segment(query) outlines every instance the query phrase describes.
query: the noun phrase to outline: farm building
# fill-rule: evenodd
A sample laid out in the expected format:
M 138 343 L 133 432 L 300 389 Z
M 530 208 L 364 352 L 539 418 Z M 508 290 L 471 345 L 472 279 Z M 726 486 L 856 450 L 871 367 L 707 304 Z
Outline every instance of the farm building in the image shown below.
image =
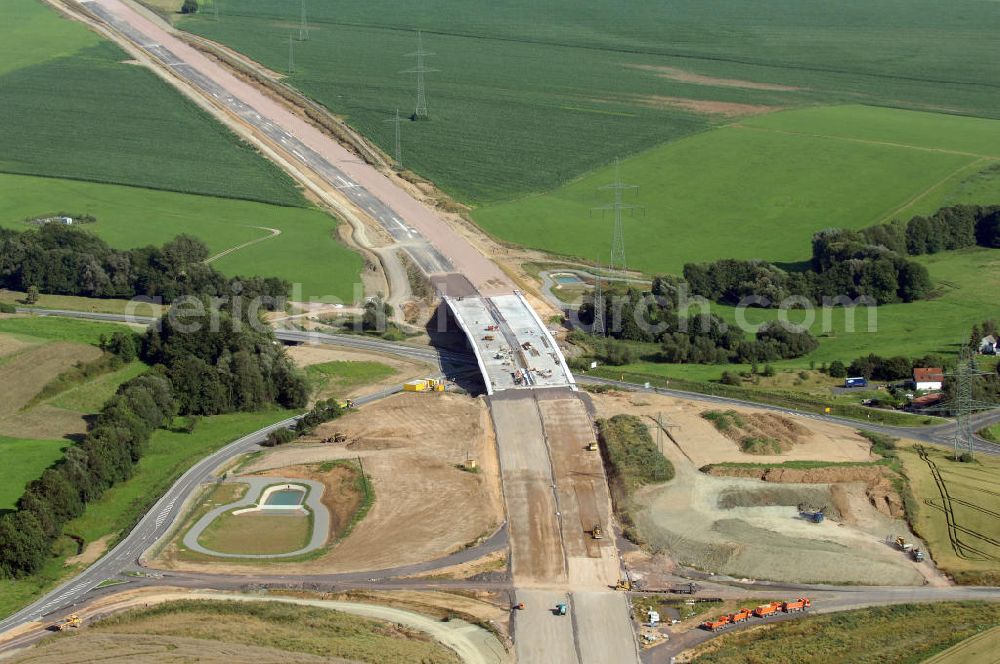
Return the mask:
M 935 368 L 915 368 L 913 371 L 913 380 L 916 390 L 924 391 L 937 390 L 942 389 L 944 376 L 943 369 L 934 367 Z
M 912 411 L 919 411 L 938 406 L 940 404 L 944 397 L 943 393 L 933 393 L 914 398 L 909 404 L 908 409 Z

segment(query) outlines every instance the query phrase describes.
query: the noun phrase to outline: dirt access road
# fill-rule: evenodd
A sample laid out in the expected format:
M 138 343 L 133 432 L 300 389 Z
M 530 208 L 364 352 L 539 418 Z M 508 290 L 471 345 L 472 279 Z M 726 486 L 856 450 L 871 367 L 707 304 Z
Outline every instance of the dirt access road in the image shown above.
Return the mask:
M 589 443 L 596 441 L 590 417 L 580 395 L 560 388 L 523 392 L 509 391 L 491 397 L 491 408 L 495 427 L 508 517 L 512 567 L 517 600 L 526 606 L 514 618 L 515 644 L 519 661 L 536 662 L 596 663 L 634 661 L 637 656 L 626 595 L 609 590 L 619 577 L 619 557 L 612 537 L 594 541 L 589 534 L 595 523 L 610 531 L 610 498 L 599 454 L 585 450 Z M 557 603 L 567 603 L 568 615 L 557 615 L 554 610 Z
M 232 74 L 220 64 L 178 38 L 171 29 L 147 11 L 138 9 L 124 0 L 84 0 L 81 4 L 107 33 L 119 42 L 126 41 L 171 75 L 166 78 L 188 96 L 197 96 L 200 103 L 208 102 L 228 116 L 228 123 L 249 130 L 251 139 L 268 153 L 280 156 L 276 161 L 301 181 L 304 171 L 312 182 L 321 181 L 326 194 L 336 197 L 340 208 L 346 202 L 353 212 L 374 220 L 393 241 L 404 247 L 425 274 L 459 274 L 484 296 L 511 292 L 513 284 L 498 266 L 484 256 L 435 211 L 413 197 L 408 191 L 269 95 Z

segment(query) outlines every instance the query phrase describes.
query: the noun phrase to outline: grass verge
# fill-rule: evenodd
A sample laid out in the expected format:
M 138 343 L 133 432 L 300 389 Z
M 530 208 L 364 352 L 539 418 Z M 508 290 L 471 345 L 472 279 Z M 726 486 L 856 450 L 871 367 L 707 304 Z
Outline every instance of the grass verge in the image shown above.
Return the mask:
M 743 664 L 747 662 L 770 662 L 776 664 L 789 664 L 806 661 L 818 664 L 844 664 L 876 662 L 883 664 L 898 664 L 919 662 L 968 638 L 1000 624 L 1000 604 L 977 602 L 906 604 L 849 611 L 827 615 L 812 616 L 718 637 L 698 648 L 692 661 L 702 664 Z
M 630 512 L 632 494 L 642 486 L 669 481 L 675 476 L 675 469 L 669 460 L 664 457 L 654 442 L 645 423 L 639 417 L 631 415 L 616 415 L 610 418 L 598 420 L 599 438 L 603 449 L 614 506 L 625 537 L 636 543 L 642 542 Z
M 101 621 L 92 627 L 96 631 L 131 634 L 149 634 L 201 639 L 273 648 L 287 652 L 289 661 L 293 661 L 296 653 L 379 664 L 383 662 L 425 662 L 439 664 L 456 664 L 460 661 L 456 655 L 421 632 L 378 620 L 363 618 L 324 608 L 291 605 L 275 602 L 251 602 L 182 600 L 163 604 L 147 609 L 130 611 Z

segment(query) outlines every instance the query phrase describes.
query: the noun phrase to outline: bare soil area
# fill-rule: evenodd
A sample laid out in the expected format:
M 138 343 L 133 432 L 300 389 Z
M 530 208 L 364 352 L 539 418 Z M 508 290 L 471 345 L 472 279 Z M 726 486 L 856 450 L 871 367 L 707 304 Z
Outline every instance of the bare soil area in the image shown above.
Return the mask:
M 0 358 L 6 357 L 23 350 L 33 345 L 32 343 L 7 335 L 0 334 Z
M 713 476 L 754 478 L 773 483 L 822 484 L 859 484 L 863 486 L 864 493 L 873 507 L 884 515 L 896 518 L 903 518 L 905 514 L 902 500 L 894 488 L 891 480 L 893 472 L 882 466 L 833 466 L 821 468 L 800 469 L 794 468 L 748 468 L 715 466 L 706 471 Z
M 694 73 L 675 67 L 651 65 L 626 65 L 632 68 L 654 72 L 661 77 L 676 81 L 701 85 L 719 87 L 731 87 L 747 89 L 774 91 L 797 91 L 803 88 L 776 84 L 764 83 L 735 79 L 718 78 Z
M 663 436 L 663 453 L 676 466 L 676 479 L 661 485 L 644 487 L 634 495 L 633 515 L 641 533 L 654 551 L 661 551 L 681 565 L 742 578 L 821 583 L 920 584 L 925 580 L 916 564 L 884 541 L 889 534 L 904 534 L 913 539 L 904 521 L 890 516 L 894 499 L 883 497 L 885 513 L 874 507 L 867 493 L 869 482 L 875 487 L 882 485 L 882 470 L 822 469 L 797 474 L 786 468 L 767 477 L 763 469 L 746 469 L 746 476 L 711 475 L 700 472 L 699 467 L 722 461 L 753 463 L 780 463 L 791 458 L 825 461 L 870 461 L 869 442 L 846 428 L 806 418 L 789 418 L 805 429 L 801 439 L 788 453 L 771 457 L 746 454 L 699 415 L 705 406 L 667 397 L 635 393 L 610 393 L 593 396 L 600 416 L 609 416 L 623 412 L 646 417 L 654 437 L 657 413 L 661 412 L 672 437 Z M 799 507 L 825 508 L 829 518 L 818 525 L 799 517 Z M 748 417 L 761 411 L 737 409 Z
M 674 108 L 704 114 L 717 115 L 733 118 L 764 114 L 782 110 L 782 107 L 765 105 L 730 102 L 656 95 L 630 95 L 630 99 L 637 103 L 656 108 Z
M 83 435 L 87 429 L 87 421 L 83 414 L 45 404 L 41 404 L 28 410 L 0 419 L 0 435 L 15 437 L 42 439 L 55 439 Z
M 665 426 L 677 442 L 679 452 L 697 468 L 710 464 L 727 462 L 767 464 L 796 460 L 810 460 L 834 462 L 864 462 L 877 460 L 870 452 L 871 443 L 850 428 L 816 419 L 793 416 L 781 417 L 805 429 L 796 443 L 790 450 L 777 455 L 744 454 L 734 442 L 718 431 L 712 423 L 704 419 L 701 414 L 706 408 L 703 403 L 654 394 L 615 391 L 591 396 L 601 418 L 623 413 L 645 417 L 652 424 L 660 414 Z M 742 415 L 753 418 L 768 411 L 739 407 L 731 409 Z M 663 434 L 664 445 L 675 445 Z M 654 427 L 653 434 L 655 440 L 657 434 Z
M 399 394 L 320 426 L 312 437 L 267 452 L 244 469 L 243 473 L 270 472 L 289 477 L 290 469 L 339 459 L 360 460 L 375 490 L 375 501 L 367 515 L 344 539 L 321 556 L 304 562 L 267 562 L 267 569 L 296 573 L 327 573 L 384 569 L 432 560 L 456 551 L 492 533 L 504 521 L 494 439 L 484 402 L 452 394 Z M 250 573 L 255 567 L 248 563 L 179 561 L 166 554 L 158 566 L 217 572 Z M 467 458 L 476 459 L 480 472 L 468 472 L 456 467 Z M 318 442 L 341 434 L 348 442 L 326 444 Z M 347 512 L 341 504 L 328 505 L 332 513 Z M 312 478 L 305 469 L 303 477 Z

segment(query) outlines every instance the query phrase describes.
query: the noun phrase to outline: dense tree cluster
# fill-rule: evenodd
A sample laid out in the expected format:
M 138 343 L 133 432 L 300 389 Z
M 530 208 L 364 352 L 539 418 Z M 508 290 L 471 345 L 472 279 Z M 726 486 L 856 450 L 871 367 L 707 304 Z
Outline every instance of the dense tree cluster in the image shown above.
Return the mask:
M 0 286 L 17 290 L 103 298 L 159 297 L 168 304 L 181 296 L 194 294 L 228 298 L 238 291 L 243 297 L 267 296 L 272 299 L 285 297 L 291 288 L 289 283 L 278 278 L 244 277 L 227 278 L 203 262 L 209 255 L 207 247 L 198 239 L 182 234 L 160 247 L 149 246 L 124 251 L 111 248 L 101 239 L 85 231 L 69 226 L 47 224 L 35 229 L 22 232 L 0 228 Z
M 735 305 L 745 298 L 753 296 L 755 306 L 777 306 L 789 296 L 800 296 L 818 304 L 827 298 L 868 296 L 879 304 L 914 301 L 926 297 L 932 285 L 924 266 L 906 257 L 974 246 L 1000 247 L 1000 206 L 987 207 L 965 205 L 942 208 L 929 217 L 917 216 L 906 222 L 898 221 L 857 230 L 827 229 L 813 235 L 810 269 L 799 272 L 788 272 L 764 261 L 727 259 L 710 263 L 684 265 L 684 275 L 692 293 L 715 301 Z
M 163 376 L 143 375 L 123 384 L 94 420 L 85 439 L 79 444 L 68 449 L 61 463 L 44 471 L 41 477 L 30 483 L 17 504 L 17 510 L 0 516 L 0 576 L 15 577 L 33 573 L 41 567 L 66 522 L 82 514 L 85 504 L 100 497 L 111 486 L 130 477 L 153 431 L 166 423 L 174 416 L 176 409 L 169 382 Z
M 844 364 L 837 362 L 831 363 L 828 374 L 835 377 L 855 376 L 886 381 L 908 379 L 912 377 L 913 369 L 917 367 L 936 367 L 940 368 L 944 366 L 944 358 L 939 355 L 931 354 L 917 359 L 913 359 L 903 356 L 884 357 L 874 354 L 870 354 L 855 359 L 844 369 L 844 373 L 839 373 Z M 839 364 L 837 371 L 838 376 L 834 372 L 834 364 Z
M 748 363 L 798 357 L 814 350 L 819 344 L 809 332 L 778 322 L 768 323 L 760 327 L 753 338 L 748 338 L 742 331 L 731 326 L 715 314 L 703 313 L 691 316 L 680 315 L 676 285 L 663 278 L 656 278 L 650 293 L 643 293 L 633 288 L 623 292 L 606 293 L 605 314 L 605 331 L 614 339 L 630 341 L 657 342 L 661 344 L 660 360 L 669 363 L 700 363 L 707 364 L 733 362 Z M 620 355 L 627 361 L 630 354 L 612 343 L 607 345 L 607 362 L 617 364 L 615 355 Z M 580 309 L 580 319 L 586 323 L 592 323 L 594 315 L 593 303 L 585 303 Z
M 237 411 L 257 410 L 275 403 L 287 408 L 302 408 L 308 400 L 308 385 L 292 364 L 270 330 L 245 311 L 238 313 L 227 307 L 214 313 L 198 312 L 188 315 L 176 312 L 162 319 L 160 325 L 150 327 L 142 341 L 141 357 L 151 365 L 163 365 L 165 374 L 173 385 L 181 413 L 185 414 L 208 415 Z

